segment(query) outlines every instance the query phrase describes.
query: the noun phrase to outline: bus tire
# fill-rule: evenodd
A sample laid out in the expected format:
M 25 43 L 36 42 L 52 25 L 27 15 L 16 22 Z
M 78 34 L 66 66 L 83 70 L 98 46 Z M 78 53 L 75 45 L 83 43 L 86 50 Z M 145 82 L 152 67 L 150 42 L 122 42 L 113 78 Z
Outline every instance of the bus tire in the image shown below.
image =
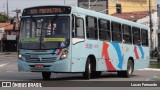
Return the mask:
M 134 70 L 133 62 L 130 60 L 129 59 L 127 66 L 127 70 L 123 71 L 117 71 L 118 76 L 123 77 L 127 77 L 128 79 L 131 75 L 132 77 L 132 74 Z
M 88 58 L 86 64 L 85 68 L 85 72 L 83 74 L 84 79 L 85 79 L 89 80 L 91 77 L 91 73 L 92 69 L 91 71 L 92 64 L 91 66 L 90 58 Z
M 51 76 L 51 72 L 42 72 L 42 76 L 44 80 L 49 80 Z

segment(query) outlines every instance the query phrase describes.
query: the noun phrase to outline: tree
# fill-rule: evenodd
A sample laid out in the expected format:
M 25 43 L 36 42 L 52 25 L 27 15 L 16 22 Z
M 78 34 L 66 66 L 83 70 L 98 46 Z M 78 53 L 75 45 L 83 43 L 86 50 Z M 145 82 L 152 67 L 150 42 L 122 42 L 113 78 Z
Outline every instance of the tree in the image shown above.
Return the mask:
M 0 22 L 6 22 L 8 19 L 6 15 L 4 15 L 0 14 Z

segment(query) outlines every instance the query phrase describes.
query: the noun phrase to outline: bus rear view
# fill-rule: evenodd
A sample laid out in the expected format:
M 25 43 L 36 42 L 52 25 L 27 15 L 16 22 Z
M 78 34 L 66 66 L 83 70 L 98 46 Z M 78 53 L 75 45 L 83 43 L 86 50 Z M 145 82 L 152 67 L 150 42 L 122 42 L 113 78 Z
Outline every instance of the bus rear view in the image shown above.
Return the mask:
M 70 62 L 68 54 L 69 47 L 70 38 L 69 40 L 70 34 L 69 35 L 70 29 L 70 17 L 71 9 L 70 7 L 58 6 L 53 6 L 55 7 L 50 6 L 46 6 L 44 7 L 36 7 L 24 9 L 21 20 L 20 30 L 19 45 L 18 67 L 19 71 L 21 71 L 42 72 L 42 75 L 44 79 L 49 79 L 51 74 L 51 72 L 69 72 L 70 70 Z

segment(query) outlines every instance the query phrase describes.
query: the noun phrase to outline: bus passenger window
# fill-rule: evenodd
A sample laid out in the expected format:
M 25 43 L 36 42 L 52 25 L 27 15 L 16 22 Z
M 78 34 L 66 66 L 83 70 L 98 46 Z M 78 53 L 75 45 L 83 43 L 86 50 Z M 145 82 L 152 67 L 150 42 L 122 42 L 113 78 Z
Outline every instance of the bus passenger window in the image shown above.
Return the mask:
M 121 28 L 121 24 L 116 22 L 112 22 L 111 27 L 112 25 L 112 41 L 122 42 L 122 37 Z
M 76 28 L 75 33 L 75 37 L 80 38 L 84 38 L 84 22 L 82 18 L 77 18 L 76 21 L 76 26 L 75 24 Z
M 142 41 L 142 45 L 147 46 L 148 46 L 148 31 L 144 29 L 141 29 L 141 33 Z
M 97 39 L 98 38 L 97 27 L 97 19 L 93 17 L 88 17 L 90 16 L 86 17 L 86 30 L 87 38 L 92 39 Z
M 134 27 L 132 27 L 133 39 L 133 44 L 141 44 L 139 42 L 141 41 L 140 34 L 140 28 Z
M 131 26 L 127 25 L 124 25 L 122 26 L 123 30 L 123 37 L 124 43 L 132 43 L 132 39 L 131 30 Z
M 110 41 L 111 36 L 110 35 L 110 22 L 106 20 L 99 20 L 99 39 L 102 40 L 106 40 Z

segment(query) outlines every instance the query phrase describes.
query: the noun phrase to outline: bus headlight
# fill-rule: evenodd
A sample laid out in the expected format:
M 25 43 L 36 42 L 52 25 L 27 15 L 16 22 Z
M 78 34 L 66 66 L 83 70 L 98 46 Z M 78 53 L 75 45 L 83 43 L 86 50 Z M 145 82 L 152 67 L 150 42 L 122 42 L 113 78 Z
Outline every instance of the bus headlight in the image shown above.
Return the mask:
M 61 55 L 60 60 L 61 60 L 67 57 L 68 51 L 69 50 L 63 50 L 62 54 Z
M 18 54 L 18 59 L 22 60 L 22 54 Z

